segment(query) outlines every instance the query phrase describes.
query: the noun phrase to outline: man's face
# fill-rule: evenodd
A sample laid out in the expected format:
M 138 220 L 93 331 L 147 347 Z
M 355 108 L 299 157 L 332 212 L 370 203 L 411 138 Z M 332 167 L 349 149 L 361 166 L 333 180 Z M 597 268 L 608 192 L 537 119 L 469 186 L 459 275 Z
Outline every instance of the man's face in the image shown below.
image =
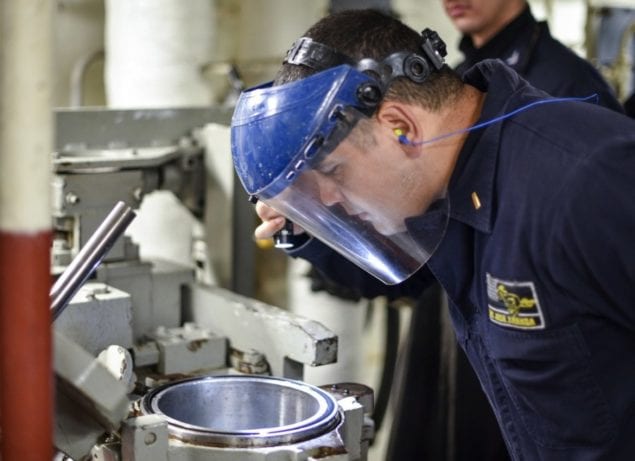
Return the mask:
M 517 8 L 519 3 L 523 3 L 516 0 L 443 0 L 443 5 L 447 14 L 459 31 L 467 35 L 478 34 L 490 29 L 497 29 L 502 26 L 507 19 L 507 11 L 512 7 Z
M 319 197 L 322 203 L 329 207 L 340 205 L 349 215 L 372 224 L 376 231 L 384 235 L 391 235 L 405 230 L 405 219 L 423 213 L 421 195 L 425 195 L 424 178 L 418 177 L 410 159 L 405 155 L 393 137 L 378 136 L 376 142 L 362 147 L 346 139 L 317 166 L 313 173 L 315 182 L 319 190 Z

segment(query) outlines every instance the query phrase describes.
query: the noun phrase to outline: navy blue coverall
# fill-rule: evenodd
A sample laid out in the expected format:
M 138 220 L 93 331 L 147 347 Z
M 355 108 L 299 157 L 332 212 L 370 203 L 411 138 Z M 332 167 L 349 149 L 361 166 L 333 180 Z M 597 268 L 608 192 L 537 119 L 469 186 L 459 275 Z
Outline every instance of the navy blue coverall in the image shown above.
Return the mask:
M 427 265 L 400 285 L 385 286 L 314 239 L 289 254 L 305 258 L 336 282 L 356 287 L 364 296 L 417 297 L 431 281 L 432 273 L 448 294 L 450 313 L 459 343 L 465 351 L 494 410 L 510 454 L 514 460 L 631 460 L 635 455 L 635 229 L 635 121 L 613 111 L 587 103 L 567 101 L 542 105 L 526 110 L 502 122 L 470 133 L 461 151 L 449 185 L 451 212 L 446 235 Z M 465 73 L 465 81 L 487 94 L 479 124 L 547 96 L 498 61 L 486 60 Z M 472 191 L 478 194 L 482 206 L 476 210 L 471 199 Z
M 423 299 L 419 299 L 410 319 L 409 333 L 401 352 L 403 360 L 401 387 L 388 448 L 388 457 L 395 459 L 451 459 L 455 461 L 471 461 L 476 458 L 492 461 L 505 461 L 509 459 L 504 452 L 504 443 L 496 431 L 496 423 L 488 410 L 486 399 L 478 390 L 479 385 L 462 351 L 450 350 L 453 338 L 435 333 L 445 321 L 440 309 L 443 297 L 431 298 L 429 294 L 440 291 L 432 286 Z M 479 48 L 475 48 L 469 35 L 464 35 L 459 45 L 465 59 L 455 69 L 461 75 L 475 64 L 485 59 L 499 58 L 536 87 L 554 96 L 586 96 L 598 93 L 598 104 L 619 111 L 623 110 L 612 90 L 593 65 L 576 54 L 551 36 L 547 23 L 536 21 L 528 4 L 523 11 Z M 447 446 L 450 440 L 455 440 L 458 445 L 451 454 Z M 452 395 L 443 394 L 446 387 L 454 390 Z M 427 355 L 426 365 L 421 367 L 421 359 Z M 439 432 L 448 431 L 444 438 L 439 436 Z M 430 427 L 430 421 L 436 421 L 436 427 Z

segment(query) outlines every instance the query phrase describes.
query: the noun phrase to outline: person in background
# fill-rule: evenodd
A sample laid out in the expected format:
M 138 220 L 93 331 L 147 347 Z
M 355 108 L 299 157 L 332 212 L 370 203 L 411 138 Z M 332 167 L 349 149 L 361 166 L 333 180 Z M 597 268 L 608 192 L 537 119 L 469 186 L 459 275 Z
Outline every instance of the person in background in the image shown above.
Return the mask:
M 535 86 L 554 96 L 585 96 L 595 93 L 599 95 L 598 104 L 623 112 L 622 106 L 617 100 L 613 91 L 600 74 L 590 63 L 551 36 L 547 23 L 535 19 L 526 0 L 442 0 L 445 11 L 456 28 L 463 34 L 459 46 L 460 51 L 464 54 L 464 60 L 455 69 L 461 74 L 475 64 L 485 59 L 500 59 Z
M 439 336 L 439 323 L 447 320 L 438 314 L 442 303 L 441 290 L 437 290 L 438 296 L 432 294 L 426 297 L 427 308 L 413 310 L 409 335 L 404 343 L 401 389 L 388 450 L 395 459 L 400 458 L 423 456 L 425 451 L 439 452 L 446 442 L 440 436 L 430 440 L 431 447 L 425 448 L 419 433 L 432 431 L 418 414 L 434 415 L 434 419 L 450 426 L 454 439 L 460 442 L 454 459 L 471 459 L 476 456 L 491 461 L 508 459 L 494 418 L 485 397 L 464 353 L 455 344 L 451 331 L 445 336 Z M 551 36 L 547 23 L 535 20 L 527 0 L 442 0 L 445 12 L 456 28 L 463 34 L 458 47 L 465 57 L 454 69 L 461 74 L 483 59 L 500 59 L 534 86 L 558 97 L 598 95 L 597 103 L 618 112 L 623 110 L 612 89 L 591 64 Z M 453 395 L 431 396 L 448 387 L 455 390 Z M 420 366 L 422 356 L 427 356 L 430 367 Z M 455 412 L 450 424 L 444 416 L 449 412 Z M 418 391 L 423 388 L 430 389 L 425 396 Z
M 326 16 L 293 44 L 275 81 L 243 92 L 232 117 L 232 152 L 235 169 L 248 194 L 258 200 L 256 211 L 263 221 L 255 231 L 256 238 L 269 238 L 293 220 L 298 239 L 289 255 L 304 258 L 329 277 L 367 297 L 419 297 L 435 278 L 447 293 L 452 324 L 494 412 L 513 460 L 629 459 L 635 449 L 635 370 L 633 366 L 635 317 L 632 307 L 635 249 L 630 242 L 635 231 L 634 186 L 635 123 L 623 115 L 577 98 L 555 98 L 532 86 L 499 60 L 484 60 L 465 72 L 462 79 L 444 64 L 445 44 L 428 28 L 419 34 L 395 19 L 372 11 L 360 10 Z

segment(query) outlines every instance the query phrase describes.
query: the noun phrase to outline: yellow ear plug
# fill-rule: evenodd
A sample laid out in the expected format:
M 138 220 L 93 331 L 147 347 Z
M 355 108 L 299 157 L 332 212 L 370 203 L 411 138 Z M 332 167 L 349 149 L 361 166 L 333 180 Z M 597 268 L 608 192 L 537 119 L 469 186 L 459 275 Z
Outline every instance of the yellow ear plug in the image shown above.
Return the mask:
M 393 131 L 394 133 L 398 138 L 399 143 L 406 145 L 411 143 L 407 138 L 403 130 L 399 128 L 394 128 Z

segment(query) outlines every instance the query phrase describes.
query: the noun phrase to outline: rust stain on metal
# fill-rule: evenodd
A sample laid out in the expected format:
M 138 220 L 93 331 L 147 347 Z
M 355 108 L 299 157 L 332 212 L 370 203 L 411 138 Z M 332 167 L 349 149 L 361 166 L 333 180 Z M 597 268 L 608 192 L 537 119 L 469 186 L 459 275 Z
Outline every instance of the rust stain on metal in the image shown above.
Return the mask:
M 319 447 L 315 449 L 312 454 L 312 458 L 316 459 L 325 458 L 338 455 L 347 454 L 347 452 L 344 446 L 329 447 L 325 446 L 326 447 Z
M 198 350 L 204 345 L 209 342 L 207 339 L 198 339 L 200 340 L 195 340 L 188 343 L 187 348 L 188 350 L 192 352 L 196 352 Z

